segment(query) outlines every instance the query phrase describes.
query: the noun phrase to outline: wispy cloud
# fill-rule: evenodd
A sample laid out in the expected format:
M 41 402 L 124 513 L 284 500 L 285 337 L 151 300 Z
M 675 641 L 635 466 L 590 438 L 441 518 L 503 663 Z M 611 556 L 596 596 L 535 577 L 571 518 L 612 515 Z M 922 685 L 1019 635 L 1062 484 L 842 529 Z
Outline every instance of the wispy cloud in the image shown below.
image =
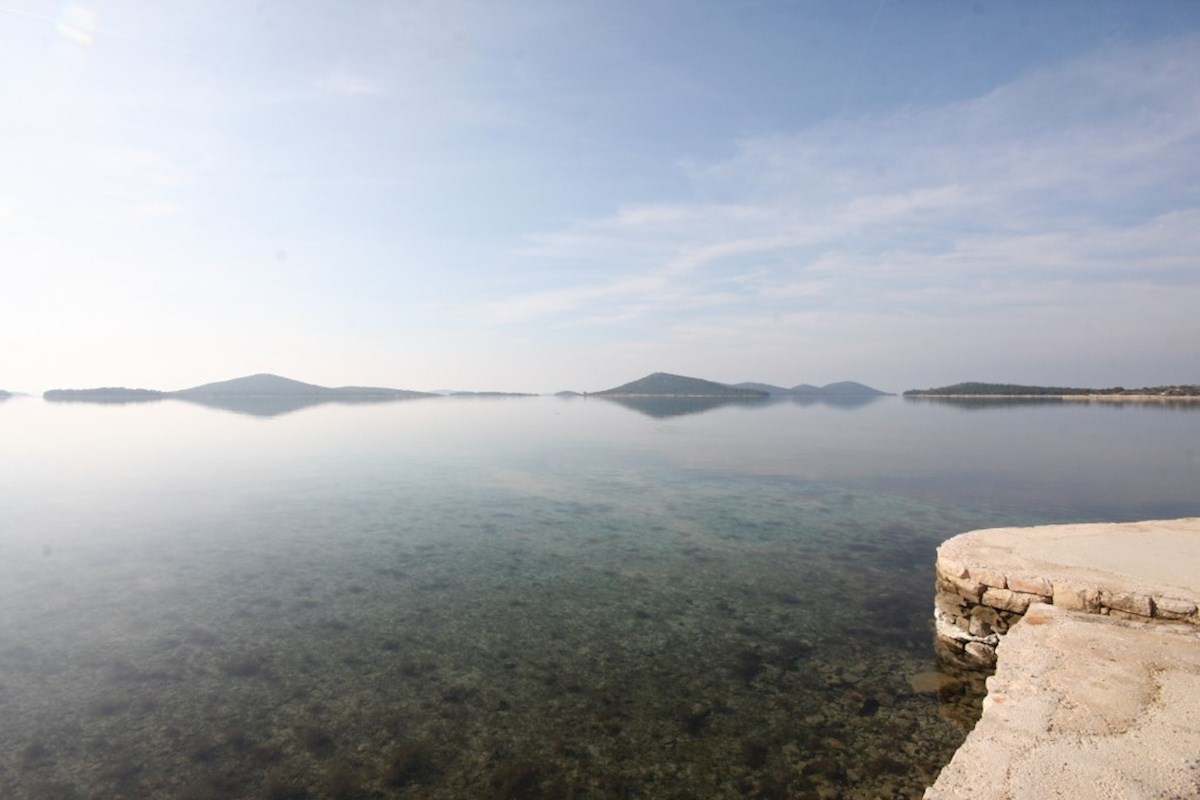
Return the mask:
M 1200 277 L 1200 114 L 1200 40 L 1193 36 L 1147 46 L 1113 48 L 1067 64 L 1028 75 L 983 96 L 948 106 L 831 121 L 791 135 L 746 139 L 731 159 L 683 165 L 695 196 L 706 200 L 632 204 L 608 216 L 530 238 L 519 257 L 591 267 L 567 271 L 554 289 L 519 293 L 481 309 L 492 324 L 622 325 L 639 318 L 666 341 L 681 334 L 700 348 L 736 330 L 762 343 L 777 333 L 795 342 L 807 325 L 854 319 L 860 330 L 882 330 L 899 316 L 921 315 L 942 331 L 977 324 L 980 313 L 1001 316 L 1017 326 L 1053 307 L 1064 319 L 1156 313 L 1155 307 L 1130 308 L 1130 302 L 1178 304 L 1194 294 L 1160 291 L 1153 287 L 1197 287 Z

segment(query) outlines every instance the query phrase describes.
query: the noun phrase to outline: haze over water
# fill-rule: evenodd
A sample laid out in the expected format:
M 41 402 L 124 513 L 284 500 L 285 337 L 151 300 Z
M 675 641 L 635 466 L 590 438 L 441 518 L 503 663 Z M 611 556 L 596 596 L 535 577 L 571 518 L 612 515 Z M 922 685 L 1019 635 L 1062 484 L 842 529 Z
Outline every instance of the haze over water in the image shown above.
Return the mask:
M 5 451 L 0 485 L 0 796 L 20 798 L 157 797 L 578 797 L 915 797 L 965 735 L 970 709 L 913 692 L 908 677 L 932 669 L 933 549 L 948 536 L 977 527 L 1200 515 L 1200 406 L 1109 406 L 1068 403 L 957 405 L 884 398 L 855 407 L 784 401 L 697 409 L 633 407 L 599 399 L 434 399 L 364 405 L 326 405 L 271 417 L 230 413 L 174 401 L 132 405 L 52 404 L 20 397 L 0 404 Z

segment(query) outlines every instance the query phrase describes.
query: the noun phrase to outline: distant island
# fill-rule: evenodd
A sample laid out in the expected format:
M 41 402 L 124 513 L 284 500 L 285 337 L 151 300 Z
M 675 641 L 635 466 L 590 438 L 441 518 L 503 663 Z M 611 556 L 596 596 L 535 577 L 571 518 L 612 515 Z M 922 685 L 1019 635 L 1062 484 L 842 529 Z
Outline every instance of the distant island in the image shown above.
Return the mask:
M 80 389 L 55 389 L 44 392 L 43 398 L 50 401 L 108 403 L 134 403 L 179 399 L 248 414 L 269 416 L 324 402 L 370 402 L 443 396 L 473 398 L 517 398 L 539 396 L 532 393 L 496 391 L 463 391 L 441 390 L 435 393 L 378 387 L 351 386 L 329 387 L 304 382 L 268 373 L 261 373 L 233 379 L 209 383 L 174 391 L 110 386 Z M 822 387 L 803 383 L 789 388 L 762 383 L 742 383 L 734 385 L 664 372 L 656 372 L 625 384 L 594 393 L 567 391 L 556 392 L 557 397 L 692 398 L 715 398 L 725 400 L 758 400 L 771 397 L 799 400 L 810 399 L 834 402 L 835 398 L 875 398 L 888 393 L 854 381 L 832 383 Z M 8 396 L 8 392 L 0 392 L 0 398 Z
M 101 387 L 86 389 L 62 389 L 50 390 L 43 393 L 43 398 L 50 401 L 110 403 L 122 403 L 158 401 L 167 397 L 168 393 L 155 390 L 136 388 L 114 387 Z
M 603 391 L 593 393 L 589 396 L 610 397 L 691 397 L 745 399 L 759 399 L 768 397 L 769 393 L 761 390 L 737 387 L 702 379 L 661 372 L 656 372 L 634 381 Z
M 762 383 L 746 382 L 735 384 L 736 387 L 756 390 L 764 392 L 772 396 L 787 396 L 792 397 L 817 396 L 863 397 L 890 396 L 888 393 L 854 381 L 834 382 L 821 387 L 809 384 L 801 384 L 788 388 Z
M 322 399 L 351 401 L 362 400 L 411 398 L 433 396 L 427 393 L 387 388 L 351 386 L 331 388 L 303 382 L 271 374 L 262 373 L 234 379 L 206 384 L 176 391 L 164 391 L 138 388 L 110 387 L 83 389 L 57 389 L 44 392 L 43 397 L 48 400 L 74 400 L 108 402 L 156 400 L 172 397 L 186 399 L 234 397 L 277 397 Z
M 84 402 L 118 404 L 179 399 L 237 413 L 263 417 L 275 416 L 322 403 L 332 402 L 347 403 L 382 402 L 435 396 L 424 392 L 376 387 L 347 386 L 343 387 L 326 387 L 265 373 L 261 373 L 230 380 L 210 383 L 181 390 L 166 392 L 157 390 L 108 387 L 85 389 L 58 389 L 45 392 L 42 398 L 55 402 Z
M 4 390 L 0 390 L 0 399 L 7 399 L 12 397 L 12 393 Z
M 346 400 L 398 399 L 434 396 L 428 393 L 378 387 L 347 386 L 343 387 L 326 387 L 266 373 L 261 373 L 230 380 L 211 383 L 169 393 L 169 395 L 183 398 L 208 397 L 304 397 L 334 400 Z
M 1110 388 L 1090 388 L 1024 385 L 977 382 L 965 382 L 947 386 L 920 390 L 914 389 L 905 391 L 902 396 L 909 397 L 1035 397 L 1060 398 L 1093 396 L 1108 397 L 1159 397 L 1163 398 L 1200 397 L 1200 385 L 1177 385 L 1128 389 L 1119 386 Z

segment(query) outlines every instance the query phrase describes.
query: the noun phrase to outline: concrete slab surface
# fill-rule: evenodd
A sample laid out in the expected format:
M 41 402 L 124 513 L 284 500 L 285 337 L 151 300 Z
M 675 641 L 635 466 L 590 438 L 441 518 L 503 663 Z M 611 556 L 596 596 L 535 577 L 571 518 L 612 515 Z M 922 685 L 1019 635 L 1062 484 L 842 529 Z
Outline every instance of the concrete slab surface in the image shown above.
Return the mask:
M 1136 622 L 1037 604 L 1001 641 L 995 675 L 989 678 L 982 719 L 927 793 L 927 800 L 1042 800 L 1046 798 L 1093 798 L 1101 800 L 1200 798 L 1200 628 L 1194 625 L 1160 622 Z
M 1007 575 L 1028 575 L 1046 579 L 1052 584 L 1069 584 L 1151 595 L 1169 595 L 1194 602 L 1200 600 L 1200 518 L 1106 524 L 1077 524 L 979 530 L 956 536 L 939 547 L 939 558 L 970 565 L 978 564 Z

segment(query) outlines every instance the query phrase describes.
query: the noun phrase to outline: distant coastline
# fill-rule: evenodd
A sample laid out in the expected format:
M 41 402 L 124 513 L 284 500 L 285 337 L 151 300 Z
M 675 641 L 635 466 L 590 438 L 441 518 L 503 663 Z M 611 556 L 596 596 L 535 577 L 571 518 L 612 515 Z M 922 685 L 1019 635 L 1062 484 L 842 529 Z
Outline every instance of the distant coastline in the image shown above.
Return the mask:
M 1135 392 L 1116 394 L 1108 393 L 1084 394 L 952 394 L 915 393 L 904 392 L 904 397 L 914 399 L 963 399 L 986 400 L 990 399 L 1005 400 L 1044 400 L 1085 402 L 1092 401 L 1200 401 L 1200 394 L 1151 394 Z
M 990 399 L 1093 400 L 1113 401 L 1200 400 L 1200 385 L 1176 385 L 1127 389 L 1123 387 L 1093 388 L 1046 386 L 1035 386 L 974 382 L 968 382 L 941 387 L 921 390 L 913 389 L 903 392 L 904 398 L 954 398 L 984 400 Z
M 43 392 L 43 399 L 54 402 L 86 402 L 107 404 L 140 403 L 177 399 L 243 411 L 249 403 L 289 410 L 322 403 L 367 403 L 406 399 L 443 397 L 476 398 L 517 398 L 542 396 L 536 393 L 497 391 L 442 391 L 434 393 L 392 388 L 355 386 L 327 387 L 264 373 L 172 391 L 114 386 L 80 389 L 54 389 Z M 864 402 L 890 394 L 858 382 L 846 381 L 820 386 L 804 384 L 788 387 L 749 382 L 730 384 L 658 371 L 622 385 L 596 392 L 559 391 L 555 397 L 720 399 L 731 400 L 791 399 L 797 402 L 840 399 Z M 1182 384 L 1128 389 L 1121 387 L 1096 388 L 965 382 L 940 387 L 904 390 L 902 396 L 909 400 L 973 401 L 982 404 L 997 401 L 1065 401 L 1111 403 L 1193 402 L 1200 400 L 1200 384 Z M 0 400 L 18 395 L 0 390 Z
M 42 397 L 49 402 L 80 402 L 113 405 L 179 400 L 236 413 L 260 417 L 273 417 L 325 403 L 366 404 L 431 397 L 436 395 L 415 391 L 363 386 L 327 387 L 264 373 L 169 392 L 150 389 L 118 387 L 105 387 L 85 389 L 57 389 L 44 392 Z

